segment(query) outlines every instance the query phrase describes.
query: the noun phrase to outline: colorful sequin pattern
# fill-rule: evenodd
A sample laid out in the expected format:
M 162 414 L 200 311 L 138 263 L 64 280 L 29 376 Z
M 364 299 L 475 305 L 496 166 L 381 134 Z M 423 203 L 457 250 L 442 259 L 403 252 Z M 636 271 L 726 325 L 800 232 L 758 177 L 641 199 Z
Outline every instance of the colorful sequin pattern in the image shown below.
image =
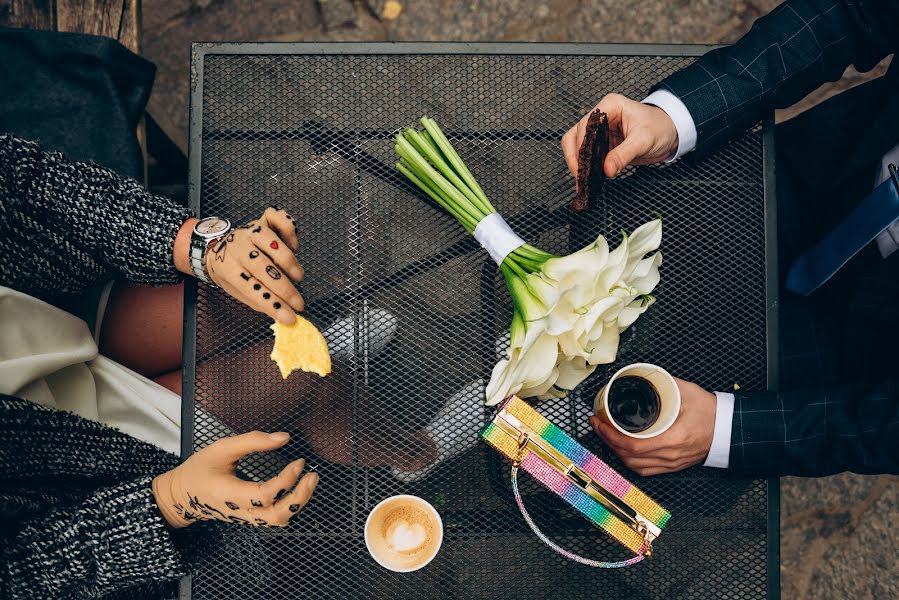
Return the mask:
M 512 397 L 499 406 L 518 419 L 613 494 L 661 528 L 666 525 L 671 514 L 609 466 L 540 414 L 524 401 L 516 397 Z M 645 548 L 642 537 L 593 498 L 563 475 L 548 465 L 536 454 L 525 451 L 520 467 L 557 494 L 591 521 L 633 552 L 642 553 Z M 486 425 L 481 432 L 481 438 L 511 460 L 519 454 L 517 441 L 491 422 Z

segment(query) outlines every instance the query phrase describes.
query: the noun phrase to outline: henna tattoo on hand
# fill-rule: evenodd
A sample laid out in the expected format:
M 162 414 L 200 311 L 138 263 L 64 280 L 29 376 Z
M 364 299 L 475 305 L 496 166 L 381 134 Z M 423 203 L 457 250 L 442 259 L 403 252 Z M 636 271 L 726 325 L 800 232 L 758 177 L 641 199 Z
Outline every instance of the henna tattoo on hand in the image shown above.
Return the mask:
M 279 249 L 279 245 L 278 242 L 273 240 L 270 244 L 270 247 L 274 250 L 275 250 Z
M 252 250 L 254 251 L 250 251 L 249 256 L 250 259 L 254 259 L 258 257 L 260 253 L 256 250 Z
M 195 510 L 206 516 L 212 516 L 215 514 L 221 516 L 222 520 L 226 520 L 228 518 L 220 510 L 208 504 L 200 502 L 197 496 L 189 496 L 189 505 Z
M 262 294 L 264 299 L 269 299 L 270 297 L 270 293 L 266 292 Z
M 240 274 L 241 278 L 245 280 L 245 281 L 249 281 L 250 280 L 250 276 L 249 275 L 242 272 Z
M 261 289 L 261 285 L 258 283 L 257 283 L 253 285 L 253 289 L 257 291 L 260 289 Z
M 217 255 L 215 259 L 219 262 L 224 262 L 226 255 L 227 248 L 228 244 L 228 240 L 221 240 L 212 250 L 213 254 Z
M 289 510 L 293 513 L 297 513 L 300 509 L 302 505 L 300 504 L 293 504 L 289 506 Z
M 277 310 L 281 308 L 281 304 L 278 302 L 274 302 L 273 307 Z
M 250 221 L 245 224 L 239 227 L 238 229 L 249 229 L 256 225 L 256 221 Z
M 268 526 L 268 522 L 263 519 L 259 518 L 256 518 L 255 520 L 257 525 L 264 526 Z
M 256 228 L 251 231 L 252 233 L 257 234 L 261 232 L 262 227 L 259 225 L 257 225 Z
M 232 510 L 239 510 L 239 506 L 235 503 L 231 501 L 226 501 L 225 503 L 228 508 Z
M 227 243 L 228 242 L 233 242 L 234 240 L 235 235 L 234 232 L 230 232 L 226 238 Z
M 262 507 L 263 505 L 263 503 L 261 501 L 253 499 L 252 501 L 251 499 L 251 505 L 254 507 Z
M 280 500 L 285 494 L 288 491 L 285 489 L 280 489 L 277 494 L 276 493 L 275 500 L 276 502 Z
M 226 519 L 229 521 L 236 524 L 245 525 L 250 525 L 249 521 L 246 520 L 242 518 L 232 515 L 231 515 Z
M 282 278 L 282 274 L 280 270 L 276 267 L 272 265 L 268 265 L 266 268 L 266 272 L 273 280 L 278 280 Z

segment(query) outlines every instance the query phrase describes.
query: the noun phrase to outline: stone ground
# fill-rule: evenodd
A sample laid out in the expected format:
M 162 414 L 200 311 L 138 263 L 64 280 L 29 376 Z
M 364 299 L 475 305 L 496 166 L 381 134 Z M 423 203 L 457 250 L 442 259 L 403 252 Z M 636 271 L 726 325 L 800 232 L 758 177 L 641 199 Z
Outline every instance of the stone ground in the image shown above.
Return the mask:
M 152 116 L 179 147 L 186 152 L 187 140 L 190 42 L 197 41 L 426 41 L 447 40 L 722 44 L 731 42 L 747 31 L 752 22 L 779 3 L 775 0 L 721 2 L 712 0 L 479 0 L 457 1 L 419 0 L 190 0 L 143 0 L 143 53 L 158 66 L 156 86 L 149 105 Z M 890 476 L 868 477 L 846 474 L 818 480 L 786 478 L 782 481 L 782 597 L 792 599 L 899 598 L 899 548 L 892 532 L 899 530 L 899 479 Z M 884 72 L 883 63 L 870 74 L 859 74 L 850 68 L 840 82 L 822 87 L 803 103 L 777 115 L 782 121 L 832 94 Z M 391 18 L 399 6 L 399 17 Z

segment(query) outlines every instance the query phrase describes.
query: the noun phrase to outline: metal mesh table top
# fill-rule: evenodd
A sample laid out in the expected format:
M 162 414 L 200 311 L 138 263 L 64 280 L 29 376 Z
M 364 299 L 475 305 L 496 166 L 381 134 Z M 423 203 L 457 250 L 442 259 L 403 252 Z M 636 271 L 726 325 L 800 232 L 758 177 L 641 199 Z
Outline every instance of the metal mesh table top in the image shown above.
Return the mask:
M 284 382 L 271 360 L 270 320 L 211 290 L 188 287 L 185 351 L 185 454 L 233 432 L 291 430 L 294 439 L 282 452 L 244 460 L 241 473 L 251 479 L 269 478 L 288 461 L 301 456 L 317 466 L 322 479 L 312 503 L 285 530 L 228 527 L 182 590 L 194 598 L 756 598 L 777 595 L 777 482 L 731 478 L 723 471 L 698 467 L 675 474 L 644 479 L 627 470 L 588 428 L 593 396 L 616 368 L 631 362 L 651 362 L 709 389 L 762 389 L 774 382 L 768 317 L 771 304 L 766 202 L 767 129 L 758 125 L 705 161 L 629 169 L 605 188 L 601 207 L 578 215 L 568 208 L 575 187 L 558 149 L 561 135 L 609 91 L 641 98 L 653 83 L 690 63 L 701 48 L 575 45 L 361 44 L 195 44 L 192 61 L 191 208 L 243 223 L 274 203 L 286 208 L 299 223 L 307 317 L 332 336 L 335 372 L 326 379 L 295 374 Z M 488 378 L 508 332 L 512 305 L 495 265 L 458 223 L 416 192 L 395 170 L 392 135 L 425 115 L 436 118 L 496 207 L 524 239 L 548 251 L 565 255 L 604 233 L 613 245 L 625 231 L 661 214 L 664 224 L 662 279 L 655 304 L 624 336 L 616 365 L 601 367 L 567 399 L 538 405 L 539 410 L 670 510 L 673 515 L 650 560 L 625 570 L 596 570 L 567 561 L 542 545 L 526 527 L 511 495 L 506 461 L 478 440 L 469 423 L 431 433 L 463 450 L 420 481 L 406 485 L 392 475 L 392 467 L 412 464 L 427 443 L 421 432 L 449 399 L 480 403 L 475 382 Z M 444 519 L 445 539 L 439 555 L 427 568 L 410 574 L 390 573 L 367 554 L 362 532 L 367 514 L 382 498 L 409 492 L 431 501 Z M 533 518 L 556 542 L 586 556 L 617 561 L 628 553 L 531 480 L 521 488 Z

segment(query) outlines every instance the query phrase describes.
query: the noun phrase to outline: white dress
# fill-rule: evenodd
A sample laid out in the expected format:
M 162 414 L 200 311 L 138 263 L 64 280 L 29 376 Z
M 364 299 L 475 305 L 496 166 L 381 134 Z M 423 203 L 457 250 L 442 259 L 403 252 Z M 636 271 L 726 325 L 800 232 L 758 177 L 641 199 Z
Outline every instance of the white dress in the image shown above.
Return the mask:
M 111 287 L 108 283 L 101 297 L 98 310 L 96 332 L 92 334 L 83 320 L 40 300 L 0 285 L 0 393 L 24 398 L 41 405 L 72 412 L 82 417 L 103 423 L 144 441 L 176 454 L 180 453 L 181 413 L 180 396 L 118 363 L 98 354 L 99 329 Z

